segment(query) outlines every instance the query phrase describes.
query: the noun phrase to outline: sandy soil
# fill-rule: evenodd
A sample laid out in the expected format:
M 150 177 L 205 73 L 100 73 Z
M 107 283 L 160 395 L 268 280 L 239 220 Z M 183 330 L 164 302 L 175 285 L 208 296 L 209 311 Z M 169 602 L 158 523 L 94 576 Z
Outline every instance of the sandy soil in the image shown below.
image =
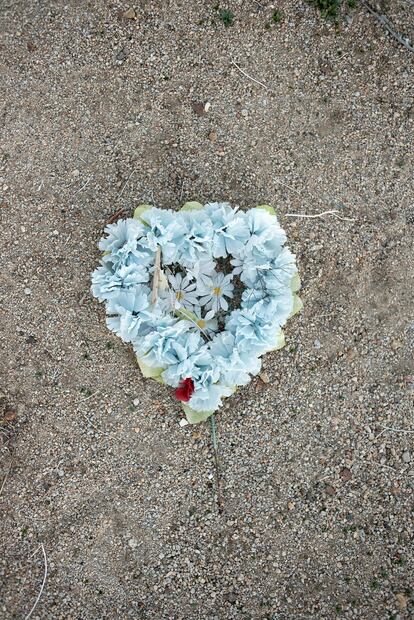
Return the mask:
M 232 10 L 235 22 L 226 29 L 213 2 L 168 0 L 136 3 L 137 20 L 121 17 L 129 5 L 114 1 L 2 1 L 2 128 L 0 185 L 1 247 L 1 486 L 0 618 L 26 618 L 40 591 L 44 574 L 43 548 L 49 565 L 46 583 L 32 619 L 154 618 L 159 619 L 399 619 L 412 617 L 414 461 L 413 274 L 414 193 L 413 189 L 414 55 L 392 40 L 364 9 L 348 10 L 337 29 L 303 1 L 230 1 L 221 7 Z M 126 214 L 143 201 L 174 208 L 190 200 L 226 199 L 244 208 L 263 203 L 274 204 L 297 255 L 303 282 L 304 311 L 289 324 L 286 349 L 264 358 L 268 384 L 258 378 L 228 401 L 217 418 L 224 511 L 218 512 L 209 425 L 180 428 L 181 410 L 168 388 L 141 379 L 130 349 L 106 330 L 103 308 L 89 295 L 90 273 L 98 262 L 97 242 L 108 219 L 119 211 Z M 382 3 L 397 26 L 414 40 L 414 8 L 408 0 Z M 342 218 L 294 219 L 288 213 L 313 214 L 337 208 Z M 271 21 L 275 7 L 283 12 L 280 23 Z M 247 78 L 236 65 L 260 83 Z

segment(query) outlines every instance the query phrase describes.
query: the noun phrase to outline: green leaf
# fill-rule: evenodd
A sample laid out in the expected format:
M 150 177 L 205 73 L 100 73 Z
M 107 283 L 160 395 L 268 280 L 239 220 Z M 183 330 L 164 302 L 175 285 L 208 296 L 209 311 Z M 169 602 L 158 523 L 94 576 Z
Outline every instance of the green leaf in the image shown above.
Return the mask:
M 142 374 L 144 378 L 152 378 L 160 383 L 164 383 L 161 377 L 162 372 L 166 369 L 160 368 L 151 367 L 146 364 L 136 355 L 137 362 L 140 368 Z
M 275 346 L 268 351 L 275 351 L 280 349 L 284 347 L 286 343 L 285 344 L 285 339 L 283 330 L 280 327 L 277 334 L 277 342 Z
M 294 294 L 293 308 L 291 313 L 289 316 L 289 318 L 293 317 L 296 314 L 303 308 L 303 303 L 301 299 L 298 295 Z
M 141 221 L 144 223 L 146 223 L 141 216 L 145 211 L 151 208 L 152 208 L 151 205 L 140 204 L 134 211 L 134 215 L 133 218 Z
M 293 276 L 291 282 L 291 291 L 294 293 L 301 289 L 301 282 L 300 277 L 298 272 L 296 272 Z
M 183 309 L 179 309 L 174 312 L 175 316 L 181 320 L 189 320 L 194 322 L 195 324 L 199 320 L 197 316 L 192 312 L 186 308 L 181 308 Z
M 276 216 L 276 214 L 275 210 L 272 206 L 268 205 L 260 205 L 255 208 L 266 210 L 264 211 L 266 211 L 271 214 L 271 215 Z
M 181 404 L 187 419 L 190 424 L 195 424 L 204 421 L 214 413 L 214 411 L 208 411 L 204 412 L 200 411 L 196 411 L 189 407 L 189 406 L 182 402 Z
M 201 203 L 194 201 L 189 201 L 191 202 L 186 202 L 181 208 L 180 210 L 183 211 L 188 211 L 199 210 L 203 209 L 203 205 Z

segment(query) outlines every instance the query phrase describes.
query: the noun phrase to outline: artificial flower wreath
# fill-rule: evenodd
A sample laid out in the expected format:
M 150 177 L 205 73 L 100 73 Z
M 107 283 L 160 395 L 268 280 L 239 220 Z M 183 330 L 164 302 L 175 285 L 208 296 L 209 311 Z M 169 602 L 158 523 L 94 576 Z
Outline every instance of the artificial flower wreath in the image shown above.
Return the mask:
M 300 310 L 302 304 L 296 293 L 300 283 L 294 256 L 285 246 L 286 236 L 270 206 L 260 206 L 244 212 L 225 203 L 209 203 L 203 206 L 198 202 L 185 203 L 179 212 L 142 205 L 136 209 L 133 217 L 108 225 L 99 246 L 103 253 L 101 264 L 92 275 L 92 290 L 95 297 L 106 303 L 108 327 L 133 347 L 143 375 L 174 387 L 176 398 L 182 402 L 188 421 L 194 423 L 206 419 L 221 406 L 223 398 L 231 395 L 238 386 L 245 385 L 260 371 L 262 354 L 284 347 L 282 327 L 290 316 Z

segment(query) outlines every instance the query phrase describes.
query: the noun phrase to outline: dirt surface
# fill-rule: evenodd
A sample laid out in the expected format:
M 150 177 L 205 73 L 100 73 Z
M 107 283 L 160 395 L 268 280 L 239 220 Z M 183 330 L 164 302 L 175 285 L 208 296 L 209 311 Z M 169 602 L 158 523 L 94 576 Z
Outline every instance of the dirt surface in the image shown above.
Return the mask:
M 136 20 L 121 16 L 131 6 L 115 1 L 2 1 L 2 130 L 0 186 L 1 244 L 1 486 L 0 618 L 26 618 L 41 590 L 44 573 L 43 547 L 48 561 L 46 584 L 32 618 L 76 620 L 110 618 L 279 620 L 309 618 L 405 619 L 413 617 L 414 384 L 413 247 L 414 219 L 413 163 L 414 105 L 413 97 L 414 57 L 388 35 L 362 7 L 347 11 L 336 28 L 303 1 L 230 1 L 222 7 L 234 13 L 234 23 L 225 27 L 213 2 L 143 1 L 135 6 Z M 90 273 L 99 261 L 97 242 L 107 221 L 120 210 L 126 214 L 143 201 L 174 208 L 190 200 L 228 200 L 245 208 L 263 203 L 274 204 L 298 259 L 303 285 L 304 311 L 288 323 L 286 348 L 264 358 L 265 382 L 257 378 L 228 401 L 217 419 L 224 510 L 218 512 L 209 425 L 179 427 L 182 413 L 169 388 L 141 379 L 130 348 L 106 330 L 104 310 L 90 294 Z M 414 8 L 408 0 L 382 3 L 397 27 L 414 40 Z M 341 218 L 297 219 L 287 213 L 313 214 L 338 208 Z M 271 20 L 275 7 L 282 12 L 281 22 Z

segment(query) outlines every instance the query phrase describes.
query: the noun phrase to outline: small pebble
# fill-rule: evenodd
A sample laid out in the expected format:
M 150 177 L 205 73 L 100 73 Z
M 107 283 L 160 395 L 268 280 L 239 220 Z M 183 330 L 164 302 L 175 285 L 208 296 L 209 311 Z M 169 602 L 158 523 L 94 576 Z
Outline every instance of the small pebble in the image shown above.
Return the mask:
M 126 19 L 130 19 L 134 20 L 137 19 L 137 15 L 134 9 L 132 8 L 127 9 L 122 15 L 122 17 Z
M 408 600 L 405 594 L 403 593 L 396 593 L 395 596 L 398 606 L 402 611 L 406 609 Z
M 132 549 L 136 549 L 138 546 L 138 542 L 135 538 L 131 538 L 128 542 L 129 547 Z

